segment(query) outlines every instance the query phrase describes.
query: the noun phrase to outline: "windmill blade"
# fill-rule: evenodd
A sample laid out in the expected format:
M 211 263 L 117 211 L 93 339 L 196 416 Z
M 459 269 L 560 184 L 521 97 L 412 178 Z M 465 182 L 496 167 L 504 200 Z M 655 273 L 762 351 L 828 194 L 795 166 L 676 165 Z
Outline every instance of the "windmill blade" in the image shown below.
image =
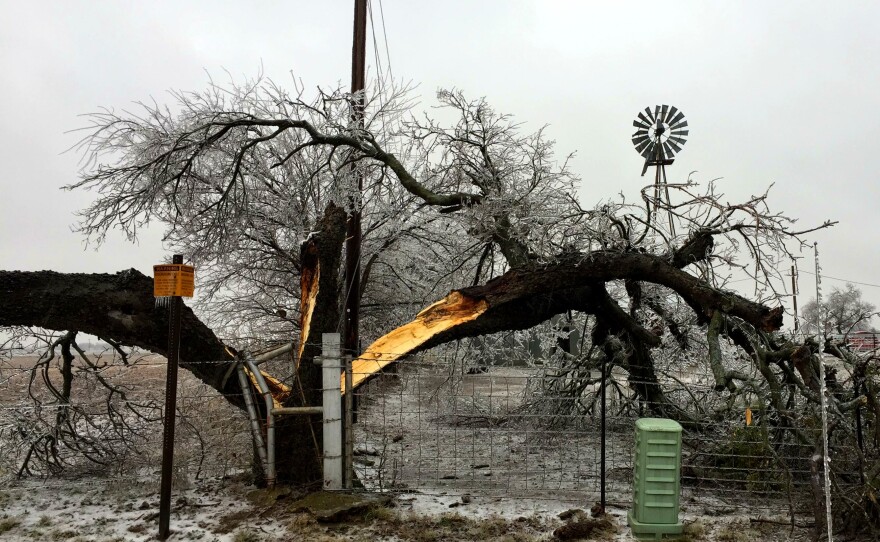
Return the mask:
M 655 121 L 655 118 L 649 107 L 647 107 L 646 106 L 645 111 L 647 115 L 650 119 L 652 125 Z
M 662 122 L 661 113 L 661 107 L 660 105 L 656 105 L 654 110 L 655 120 L 658 121 Z
M 665 120 L 666 124 L 671 126 L 672 122 L 672 120 L 676 114 L 680 111 L 674 106 L 670 106 L 670 108 Z
M 674 156 L 675 152 L 671 147 L 669 141 L 663 143 L 663 148 L 665 149 L 666 155 L 667 157 L 671 158 Z
M 640 139 L 633 138 L 633 144 L 637 151 L 638 152 L 640 152 L 642 147 L 647 144 L 648 140 L 648 138 L 644 138 Z
M 673 149 L 675 153 L 681 152 L 681 148 L 673 138 L 669 138 L 666 143 Z
M 669 141 L 673 141 L 678 144 L 682 146 L 685 144 L 686 140 L 683 138 L 672 136 L 667 140 Z
M 637 145 L 648 139 L 648 135 L 646 133 L 644 134 L 640 134 L 638 133 L 633 135 L 632 139 L 633 145 Z
M 646 146 L 640 154 L 647 159 L 651 159 L 653 156 L 655 144 L 653 140 L 650 140 Z
M 649 122 L 647 124 L 637 119 L 633 121 L 633 126 L 637 128 L 641 128 L 647 130 L 650 126 Z
M 681 122 L 677 124 L 670 127 L 671 129 L 675 130 L 684 128 L 688 126 L 688 124 L 686 120 L 682 120 Z
M 643 136 L 648 137 L 649 132 L 647 131 L 649 130 L 639 129 L 634 133 L 630 136 L 634 138 Z
M 639 112 L 638 115 L 639 119 L 643 122 L 648 126 L 652 125 L 652 121 L 641 112 Z
M 674 113 L 670 112 L 670 119 L 668 123 L 671 126 L 673 126 L 678 122 L 684 118 L 684 116 L 683 112 L 679 111 L 678 112 L 678 113 L 674 115 Z M 673 109 L 675 109 L 674 106 Z
M 672 135 L 677 136 L 686 136 L 690 133 L 689 132 L 688 130 L 674 130 L 672 133 Z
M 636 147 L 636 150 L 638 153 L 643 155 L 643 150 L 652 143 L 650 139 L 646 139 L 638 144 Z
M 669 106 L 664 104 L 661 109 L 661 113 L 659 118 L 661 122 L 666 122 L 668 108 Z

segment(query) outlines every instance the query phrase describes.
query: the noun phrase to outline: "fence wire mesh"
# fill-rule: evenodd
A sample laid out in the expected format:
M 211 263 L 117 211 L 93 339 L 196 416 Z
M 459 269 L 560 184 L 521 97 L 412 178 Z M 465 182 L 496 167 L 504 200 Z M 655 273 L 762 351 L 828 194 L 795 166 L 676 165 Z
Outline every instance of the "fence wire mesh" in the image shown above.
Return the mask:
M 601 478 L 600 370 L 532 364 L 468 366 L 452 350 L 414 355 L 356 389 L 355 467 L 366 489 L 381 491 L 416 491 L 455 494 L 471 493 L 507 497 L 550 498 L 590 504 L 599 501 Z M 695 365 L 658 371 L 657 377 L 664 390 L 663 413 L 675 408 L 684 427 L 681 477 L 683 502 L 695 503 L 716 511 L 742 507 L 777 513 L 810 514 L 812 505 L 811 464 L 821 439 L 821 425 L 804 412 L 797 427 L 780 424 L 762 409 L 759 392 L 732 397 L 715 389 L 711 373 Z M 637 381 L 617 366 L 606 375 L 605 479 L 608 503 L 628 507 L 632 498 L 635 422 L 639 417 L 663 415 L 655 405 L 639 399 L 633 389 L 650 383 Z M 857 488 L 860 481 L 859 453 L 853 441 L 840 433 L 832 435 L 831 456 L 839 474 L 836 479 L 837 489 Z M 794 412 L 799 406 L 795 394 L 788 407 Z
M 157 482 L 161 459 L 166 359 L 155 355 L 132 356 L 124 363 L 109 351 L 88 353 L 90 363 L 86 364 L 79 358 L 72 363 L 69 387 L 65 387 L 62 366 L 55 360 L 49 363 L 36 356 L 21 356 L 0 360 L 0 476 L 7 489 L 25 489 L 35 485 L 68 487 L 115 480 L 128 483 Z M 175 487 L 184 488 L 198 480 L 233 476 L 250 472 L 252 447 L 246 414 L 230 402 L 242 400 L 234 394 L 223 396 L 183 369 L 179 375 L 174 465 Z
M 526 499 L 552 499 L 586 505 L 598 501 L 601 481 L 600 369 L 561 360 L 477 363 L 450 346 L 407 357 L 355 390 L 354 465 L 358 482 L 368 491 L 473 494 Z M 44 363 L 36 357 L 7 358 L 0 361 L 0 474 L 7 489 L 25 489 L 33 485 L 87 485 L 98 479 L 134 483 L 157 483 L 161 454 L 163 394 L 165 378 L 165 359 L 151 354 L 122 361 L 107 352 L 88 363 L 75 362 L 69 405 L 58 400 L 64 379 L 58 362 Z M 785 426 L 761 407 L 765 389 L 733 396 L 716 390 L 710 370 L 700 363 L 686 361 L 657 368 L 657 378 L 664 391 L 666 409 L 677 409 L 683 424 L 682 501 L 720 514 L 735 507 L 807 515 L 811 513 L 811 461 L 821 440 L 819 422 L 798 394 L 791 394 L 788 409 L 800 412 L 797 426 Z M 186 371 L 180 372 L 175 450 L 175 488 L 182 488 L 202 478 L 249 477 L 253 464 L 253 441 L 246 412 L 231 403 L 243 401 L 232 392 L 224 397 Z M 628 508 L 632 498 L 635 419 L 657 415 L 657 406 L 639 399 L 633 389 L 642 384 L 618 366 L 607 373 L 605 480 L 609 504 Z M 848 431 L 832 431 L 830 447 L 837 493 L 860 484 L 859 452 Z M 291 359 L 281 358 L 261 367 L 295 390 Z M 277 449 L 278 465 L 301 460 L 288 449 Z M 844 388 L 850 377 L 844 366 L 836 374 Z

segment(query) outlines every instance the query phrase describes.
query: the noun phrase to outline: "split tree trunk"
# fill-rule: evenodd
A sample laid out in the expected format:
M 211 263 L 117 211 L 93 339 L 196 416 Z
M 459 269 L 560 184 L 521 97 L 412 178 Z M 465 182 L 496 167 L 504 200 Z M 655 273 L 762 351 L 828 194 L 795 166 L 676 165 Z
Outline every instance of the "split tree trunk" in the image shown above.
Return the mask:
M 322 402 L 322 368 L 315 364 L 315 358 L 321 355 L 322 334 L 338 331 L 340 322 L 338 277 L 340 273 L 340 258 L 345 235 L 345 212 L 341 209 L 332 205 L 327 207 L 319 225 L 319 231 L 311 236 L 301 247 L 302 277 L 301 332 L 296 383 L 282 406 L 320 406 Z M 277 474 L 279 483 L 294 485 L 305 485 L 317 483 L 322 479 L 321 472 L 322 429 L 320 416 L 286 416 L 276 418 L 277 460 Z

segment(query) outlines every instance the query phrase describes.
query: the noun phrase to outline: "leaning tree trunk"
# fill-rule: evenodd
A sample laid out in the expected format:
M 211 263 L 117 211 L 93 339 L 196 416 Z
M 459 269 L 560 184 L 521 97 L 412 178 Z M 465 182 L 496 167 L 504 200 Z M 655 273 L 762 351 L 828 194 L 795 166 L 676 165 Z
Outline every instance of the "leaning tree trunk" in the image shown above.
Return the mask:
M 153 279 L 133 269 L 113 274 L 66 274 L 49 271 L 30 272 L 0 271 L 0 326 L 31 326 L 49 329 L 81 331 L 126 346 L 134 346 L 167 356 L 169 321 L 168 310 L 156 307 L 153 291 Z M 303 262 L 313 268 L 309 313 L 309 323 L 300 353 L 298 377 L 283 406 L 321 405 L 321 369 L 312 362 L 320 353 L 321 334 L 336 330 L 339 319 L 337 276 L 345 228 L 345 215 L 341 209 L 331 206 L 326 211 L 318 232 L 303 245 Z M 182 340 L 180 346 L 180 366 L 220 393 L 235 406 L 244 408 L 240 386 L 234 375 L 235 360 L 217 336 L 195 316 L 191 309 L 184 306 L 182 318 Z M 320 422 L 316 417 L 279 418 L 276 426 L 278 482 L 297 485 L 314 483 L 321 479 L 320 456 Z M 265 420 L 263 401 L 256 402 Z
M 414 320 L 388 333 L 371 344 L 355 363 L 355 386 L 387 366 L 395 363 L 406 355 L 457 339 L 478 336 L 502 331 L 527 329 L 569 309 L 596 315 L 615 333 L 624 332 L 645 348 L 657 347 L 662 339 L 632 318 L 608 295 L 604 283 L 611 280 L 628 279 L 650 282 L 668 287 L 684 299 L 702 319 L 717 310 L 736 316 L 757 329 L 771 332 L 782 325 L 782 307 L 772 309 L 731 292 L 718 290 L 681 269 L 663 257 L 633 252 L 595 252 L 588 255 L 570 256 L 550 264 L 513 269 L 485 284 L 452 291 L 449 295 L 421 311 Z M 647 364 L 637 376 L 647 380 L 653 377 L 653 369 Z M 643 357 L 641 362 L 648 364 L 651 359 Z
M 91 334 L 124 346 L 133 346 L 167 356 L 169 318 L 168 309 L 156 307 L 153 291 L 153 280 L 133 268 L 114 274 L 66 274 L 49 271 L 28 272 L 0 271 L 0 326 L 27 326 L 58 330 L 73 330 Z M 235 360 L 215 334 L 196 317 L 190 308 L 184 306 L 182 316 L 182 339 L 180 345 L 180 366 L 217 391 L 238 408 L 244 408 L 239 382 L 234 373 Z M 278 429 L 280 457 L 313 458 L 296 464 L 282 463 L 280 482 L 313 482 L 321 479 L 320 466 L 314 459 L 318 454 L 314 440 L 299 438 L 311 432 L 282 424 Z M 319 404 L 320 373 L 310 361 L 302 365 L 305 398 L 308 404 Z M 332 308 L 328 317 L 316 317 L 318 330 L 328 328 L 323 322 L 332 320 L 338 311 Z M 327 291 L 334 291 L 335 285 L 327 285 Z M 313 357 L 316 352 L 308 351 L 308 357 Z M 262 400 L 256 403 L 262 408 Z
M 594 314 L 611 333 L 625 334 L 640 352 L 628 361 L 638 381 L 656 382 L 649 350 L 660 343 L 660 337 L 643 327 L 611 299 L 603 283 L 619 278 L 665 285 L 684 299 L 704 322 L 716 310 L 735 316 L 757 329 L 771 331 L 781 327 L 781 308 L 771 309 L 730 292 L 721 291 L 682 270 L 689 261 L 695 260 L 707 250 L 697 243 L 689 243 L 670 257 L 631 252 L 598 252 L 563 257 L 551 264 L 518 267 L 483 285 L 456 290 L 421 312 L 414 320 L 376 340 L 355 362 L 356 383 L 410 353 L 457 339 L 502 331 L 529 328 L 569 309 Z M 31 272 L 0 271 L 0 326 L 36 326 L 50 329 L 80 331 L 166 355 L 168 336 L 168 311 L 155 308 L 151 279 L 132 269 L 115 274 L 62 274 L 49 271 Z M 319 230 L 303 246 L 301 346 L 297 379 L 283 400 L 285 406 L 320 405 L 321 371 L 312 361 L 320 352 L 321 334 L 336 331 L 339 323 L 339 262 L 344 235 L 344 211 L 330 205 L 319 225 Z M 242 408 L 238 379 L 231 378 L 235 362 L 220 340 L 186 307 L 183 314 L 183 337 L 180 354 L 181 366 Z M 315 418 L 281 418 L 277 427 L 278 482 L 305 485 L 320 480 L 320 435 Z M 650 385 L 639 391 L 648 401 L 663 404 L 660 386 Z

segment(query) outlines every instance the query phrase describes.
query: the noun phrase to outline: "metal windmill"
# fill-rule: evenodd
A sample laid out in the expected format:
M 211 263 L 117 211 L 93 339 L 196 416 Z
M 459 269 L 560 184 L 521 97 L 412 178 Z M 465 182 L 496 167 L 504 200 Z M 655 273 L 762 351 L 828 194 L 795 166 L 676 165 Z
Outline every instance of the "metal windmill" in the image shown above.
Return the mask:
M 687 123 L 682 112 L 673 106 L 657 105 L 652 112 L 651 107 L 646 107 L 633 122 L 633 126 L 637 129 L 631 138 L 636 150 L 645 160 L 642 177 L 650 166 L 655 166 L 655 215 L 658 204 L 665 193 L 667 207 L 671 205 L 667 183 L 665 167 L 673 163 L 675 154 L 681 151 L 689 132 Z M 670 230 L 675 235 L 671 209 L 668 209 Z M 649 207 L 648 212 L 649 222 L 652 215 Z

